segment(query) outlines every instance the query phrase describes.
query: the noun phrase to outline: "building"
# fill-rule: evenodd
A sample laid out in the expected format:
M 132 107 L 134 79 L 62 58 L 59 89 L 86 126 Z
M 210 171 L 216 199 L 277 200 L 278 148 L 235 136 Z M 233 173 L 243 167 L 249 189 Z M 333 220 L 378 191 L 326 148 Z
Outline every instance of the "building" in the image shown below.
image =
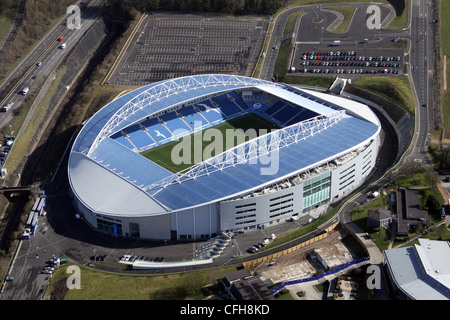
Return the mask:
M 208 239 L 220 233 L 280 223 L 293 218 L 306 222 L 318 211 L 324 212 L 328 204 L 341 199 L 363 184 L 374 168 L 379 149 L 380 122 L 368 106 L 348 99 L 253 78 L 229 75 L 199 75 L 166 80 L 148 85 L 126 94 L 109 103 L 85 122 L 74 142 L 69 156 L 68 175 L 74 203 L 83 220 L 98 231 L 117 236 L 147 239 L 170 240 Z M 143 156 L 172 141 L 188 138 L 212 128 L 250 114 L 279 128 L 230 148 L 211 158 L 204 158 L 184 170 L 163 167 L 169 154 L 158 154 L 160 160 L 151 160 Z
M 419 300 L 450 300 L 450 243 L 447 241 L 440 241 L 425 239 L 419 239 L 419 245 L 415 245 L 410 247 L 397 248 L 384 251 L 386 269 L 390 280 L 394 289 L 395 296 L 400 299 Z
M 409 233 L 409 227 L 420 224 L 425 224 L 428 218 L 428 211 L 420 209 L 419 190 L 401 188 L 396 191 L 397 221 L 397 230 L 396 234 L 399 236 L 407 236 Z
M 252 275 L 247 269 L 242 269 L 237 271 L 229 273 L 222 279 L 222 283 L 224 287 L 231 299 L 236 300 L 275 300 L 273 295 L 261 279 Z
M 377 208 L 375 209 L 370 209 L 368 212 L 368 217 L 367 224 L 369 228 L 377 228 L 381 227 L 384 228 L 388 228 L 392 220 L 392 216 L 391 211 L 386 209 L 381 208 Z

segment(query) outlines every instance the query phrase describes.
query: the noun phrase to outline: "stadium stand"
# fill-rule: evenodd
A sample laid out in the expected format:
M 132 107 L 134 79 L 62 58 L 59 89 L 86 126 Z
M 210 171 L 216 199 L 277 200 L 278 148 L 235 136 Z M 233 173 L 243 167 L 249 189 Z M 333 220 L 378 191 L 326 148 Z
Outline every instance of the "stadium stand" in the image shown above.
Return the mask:
M 217 122 L 224 119 L 224 115 L 222 113 L 219 108 L 214 107 L 209 101 L 204 101 L 200 103 L 198 103 L 195 105 L 200 111 L 203 116 L 211 123 Z
M 147 130 L 148 134 L 150 134 L 156 142 L 160 142 L 167 139 L 171 138 L 173 135 L 166 127 L 161 124 L 157 118 L 151 118 L 141 123 Z
M 222 112 L 226 117 L 229 117 L 242 112 L 243 111 L 240 107 L 235 104 L 225 95 L 221 95 L 211 99 L 211 100 L 213 104 L 218 106 Z
M 317 116 L 319 114 L 308 109 L 293 105 L 281 99 L 275 102 L 262 95 L 246 95 L 242 96 L 234 90 L 200 102 L 193 106 L 191 105 L 144 121 L 139 124 L 135 124 L 123 129 L 122 134 L 116 133 L 110 137 L 131 149 L 145 150 L 154 145 L 163 143 L 180 134 L 200 130 L 206 126 L 217 123 L 228 118 L 249 112 L 255 112 L 264 117 L 270 119 L 280 125 L 288 126 L 301 121 Z M 272 102 L 274 105 L 270 105 L 255 101 L 262 101 L 268 103 Z
M 178 114 L 175 112 L 170 112 L 168 113 L 158 117 L 160 120 L 164 121 L 165 126 L 174 134 L 175 133 L 180 133 L 180 131 L 187 131 L 191 129 L 183 120 L 179 118 Z
M 145 132 L 144 132 L 139 124 L 135 124 L 122 130 L 128 137 L 128 138 L 132 143 L 135 146 L 139 149 L 145 148 L 149 146 L 154 144 L 156 142 Z
M 284 100 L 280 100 L 278 101 L 267 109 L 265 112 L 267 115 L 272 116 L 286 105 L 286 102 L 282 101 Z
M 193 106 L 188 106 L 186 107 L 181 109 L 177 111 L 183 118 L 190 127 L 192 129 L 200 128 L 205 126 L 210 123 L 199 113 L 195 110 Z

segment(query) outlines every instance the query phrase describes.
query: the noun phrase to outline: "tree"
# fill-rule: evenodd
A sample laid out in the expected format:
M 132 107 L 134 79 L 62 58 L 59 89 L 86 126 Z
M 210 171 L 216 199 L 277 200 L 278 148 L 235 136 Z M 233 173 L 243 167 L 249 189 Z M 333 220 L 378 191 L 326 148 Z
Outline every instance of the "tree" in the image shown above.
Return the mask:
M 436 199 L 434 195 L 430 194 L 427 199 L 426 203 L 428 210 L 430 213 L 434 213 L 438 212 L 440 208 L 440 204 L 438 200 Z

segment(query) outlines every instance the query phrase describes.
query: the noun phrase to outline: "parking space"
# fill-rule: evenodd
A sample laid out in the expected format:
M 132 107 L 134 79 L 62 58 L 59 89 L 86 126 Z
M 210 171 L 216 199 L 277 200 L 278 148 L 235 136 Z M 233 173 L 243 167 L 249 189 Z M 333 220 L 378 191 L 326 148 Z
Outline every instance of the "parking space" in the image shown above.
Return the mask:
M 152 82 L 171 78 L 197 74 L 216 73 L 223 73 L 243 75 L 249 75 L 253 69 L 258 56 L 261 51 L 268 20 L 260 17 L 251 17 L 229 18 L 214 16 L 208 17 L 192 15 L 169 15 L 157 14 L 148 17 L 141 26 L 110 79 L 108 83 L 120 85 L 142 85 Z
M 396 75 L 404 73 L 403 49 L 368 49 L 358 50 L 341 48 L 337 46 L 332 48 L 328 47 L 326 49 L 310 50 L 307 48 L 298 45 L 290 73 L 296 73 L 319 74 L 330 74 L 335 75 L 344 74 L 347 76 L 378 75 Z
M 0 164 L 2 167 L 4 163 L 5 163 L 13 144 L 15 140 L 15 137 L 10 135 L 7 135 L 1 140 L 0 145 Z

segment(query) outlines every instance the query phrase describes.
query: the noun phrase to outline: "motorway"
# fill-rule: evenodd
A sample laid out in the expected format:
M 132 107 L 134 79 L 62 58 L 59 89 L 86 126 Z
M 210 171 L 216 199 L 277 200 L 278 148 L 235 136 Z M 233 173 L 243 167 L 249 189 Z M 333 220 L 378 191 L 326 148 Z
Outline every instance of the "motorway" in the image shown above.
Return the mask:
M 4 126 L 10 121 L 15 110 L 19 108 L 26 99 L 26 95 L 20 94 L 21 90 L 26 87 L 30 88 L 30 92 L 41 88 L 37 88 L 55 69 L 66 55 L 92 25 L 92 24 L 100 15 L 99 4 L 103 1 L 99 0 L 93 0 L 83 11 L 81 15 L 81 29 L 71 29 L 67 28 L 66 21 L 70 14 L 66 15 L 37 45 L 22 61 L 11 73 L 0 86 L 0 107 L 10 103 L 13 105 L 7 112 L 0 113 L 0 127 Z M 67 44 L 63 50 L 58 47 L 62 44 L 57 39 L 61 36 L 65 39 L 61 42 Z M 38 61 L 43 64 L 37 66 Z

